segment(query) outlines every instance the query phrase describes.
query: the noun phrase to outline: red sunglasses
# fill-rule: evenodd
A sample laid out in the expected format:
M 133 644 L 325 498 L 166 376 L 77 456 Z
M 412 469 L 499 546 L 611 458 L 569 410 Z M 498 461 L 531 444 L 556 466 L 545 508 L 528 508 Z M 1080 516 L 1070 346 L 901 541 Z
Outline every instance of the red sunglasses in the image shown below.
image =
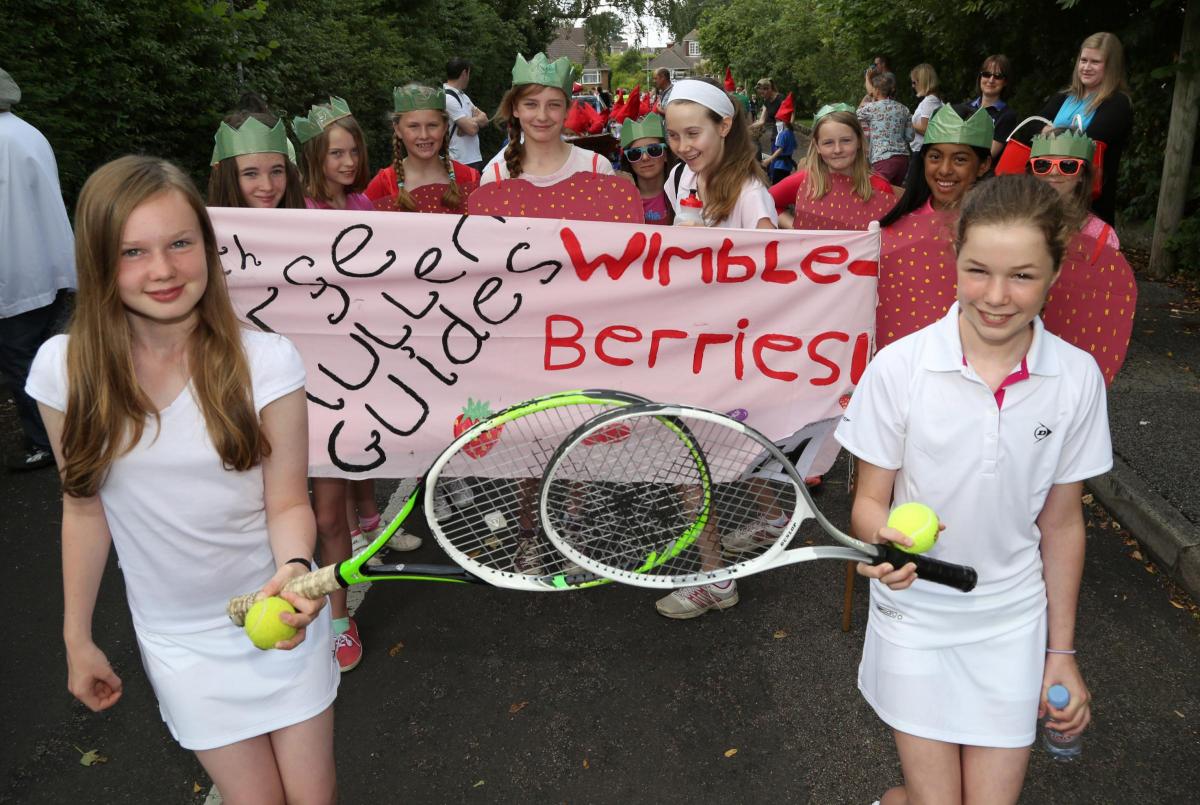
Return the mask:
M 1059 173 L 1065 176 L 1073 176 L 1079 174 L 1085 162 L 1081 159 L 1064 157 L 1047 157 L 1032 159 L 1031 164 L 1032 172 L 1036 175 L 1048 175 L 1056 165 Z

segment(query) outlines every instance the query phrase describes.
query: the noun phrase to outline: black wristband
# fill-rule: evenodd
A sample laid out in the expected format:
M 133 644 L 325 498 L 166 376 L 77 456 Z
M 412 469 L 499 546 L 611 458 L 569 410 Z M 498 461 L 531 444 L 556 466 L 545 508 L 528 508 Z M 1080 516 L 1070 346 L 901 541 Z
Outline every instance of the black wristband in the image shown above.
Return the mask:
M 313 569 L 311 560 L 303 557 L 296 557 L 288 560 L 285 564 L 289 564 L 294 563 L 303 565 L 310 571 Z

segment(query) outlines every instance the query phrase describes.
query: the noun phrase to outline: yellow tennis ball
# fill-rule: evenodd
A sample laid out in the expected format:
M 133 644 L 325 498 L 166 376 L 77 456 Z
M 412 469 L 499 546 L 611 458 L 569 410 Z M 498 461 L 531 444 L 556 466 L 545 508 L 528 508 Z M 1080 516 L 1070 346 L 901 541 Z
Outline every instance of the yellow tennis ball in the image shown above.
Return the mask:
M 265 650 L 272 649 L 278 641 L 291 639 L 297 632 L 296 628 L 280 620 L 279 615 L 284 612 L 295 613 L 295 608 L 281 597 L 268 597 L 255 602 L 246 615 L 244 628 L 247 635 L 257 648 Z
M 913 540 L 913 546 L 905 546 L 896 542 L 896 547 L 905 552 L 917 554 L 927 552 L 937 540 L 939 532 L 939 522 L 937 516 L 930 507 L 920 503 L 910 502 L 901 505 L 892 510 L 887 521 L 887 526 L 902 532 Z

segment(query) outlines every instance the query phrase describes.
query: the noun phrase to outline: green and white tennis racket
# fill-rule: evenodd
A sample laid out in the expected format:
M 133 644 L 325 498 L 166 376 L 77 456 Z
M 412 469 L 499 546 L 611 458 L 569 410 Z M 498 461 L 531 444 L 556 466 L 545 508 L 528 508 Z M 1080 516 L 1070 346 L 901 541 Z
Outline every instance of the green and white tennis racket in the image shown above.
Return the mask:
M 569 590 L 608 582 L 582 569 L 559 553 L 541 532 L 538 515 L 538 490 L 547 462 L 561 442 L 587 420 L 615 408 L 646 401 L 636 395 L 610 390 L 578 390 L 553 394 L 519 403 L 481 420 L 457 437 L 433 462 L 391 522 L 358 554 L 342 562 L 326 566 L 288 582 L 283 589 L 312 600 L 355 584 L 386 580 L 485 583 L 509 589 L 531 591 Z M 418 505 L 423 507 L 425 518 L 437 543 L 456 564 L 369 564 Z M 254 592 L 232 598 L 226 611 L 238 626 L 254 601 Z M 620 428 L 603 430 L 594 439 L 620 440 Z

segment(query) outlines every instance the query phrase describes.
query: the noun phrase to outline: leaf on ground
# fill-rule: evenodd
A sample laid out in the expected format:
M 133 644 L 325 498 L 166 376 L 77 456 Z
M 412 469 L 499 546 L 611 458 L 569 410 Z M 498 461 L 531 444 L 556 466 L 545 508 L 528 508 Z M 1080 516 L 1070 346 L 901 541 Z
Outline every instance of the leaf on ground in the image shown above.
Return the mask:
M 530 703 L 527 701 L 520 701 L 522 702 L 515 703 L 510 706 L 508 711 L 510 715 L 514 715 L 518 713 Z
M 398 642 L 389 648 L 388 652 L 389 656 L 394 657 L 400 653 L 404 648 L 403 642 Z
M 779 640 L 788 637 L 788 632 L 782 629 L 778 629 L 772 635 L 774 639 Z
M 586 757 L 584 757 L 582 762 L 582 766 L 585 770 L 586 769 L 590 768 L 589 759 Z
M 1092 504 L 1094 501 L 1094 497 L 1091 493 L 1083 495 L 1082 500 L 1083 504 Z
M 731 758 L 738 753 L 738 748 L 730 748 L 723 753 L 725 758 Z
M 481 779 L 480 779 L 473 784 L 473 788 L 477 788 L 481 787 L 485 784 L 485 780 Z
M 82 750 L 78 746 L 74 746 L 75 750 L 81 753 L 80 764 L 87 767 L 104 763 L 108 761 L 107 757 L 99 753 L 99 750 L 94 749 L 86 751 Z
M 1178 609 L 1187 609 L 1187 606 L 1185 604 L 1174 599 L 1169 599 L 1169 603 L 1173 606 Z
M 1144 558 L 1140 551 L 1134 550 L 1128 555 L 1132 558 L 1138 561 L 1143 561 Z
M 1184 714 L 1177 710 L 1172 711 L 1180 718 L 1185 718 Z
M 204 788 L 198 783 L 194 783 L 193 788 L 193 793 L 196 794 L 200 793 Z

